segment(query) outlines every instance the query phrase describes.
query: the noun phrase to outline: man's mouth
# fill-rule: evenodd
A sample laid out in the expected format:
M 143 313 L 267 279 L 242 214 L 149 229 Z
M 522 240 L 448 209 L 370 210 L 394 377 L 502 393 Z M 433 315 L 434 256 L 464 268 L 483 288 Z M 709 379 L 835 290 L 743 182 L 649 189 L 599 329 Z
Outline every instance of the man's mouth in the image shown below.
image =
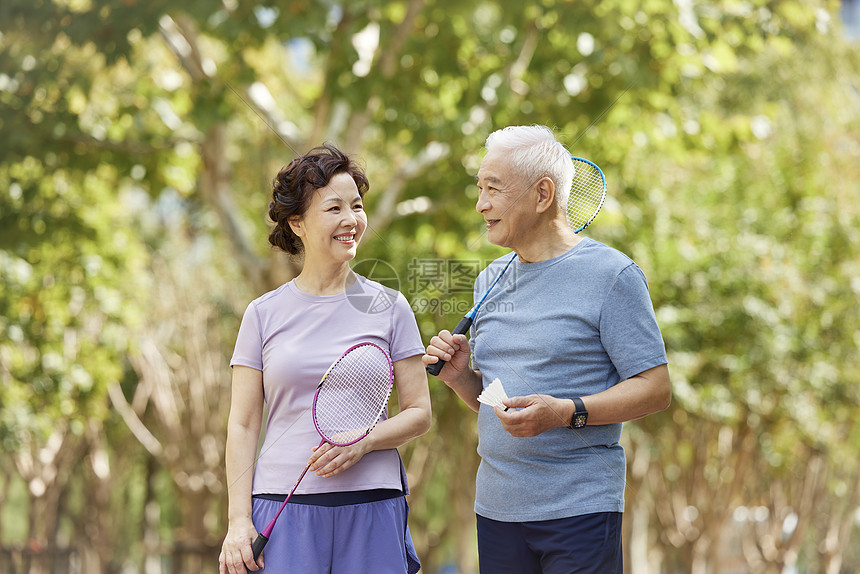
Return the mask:
M 493 226 L 501 220 L 498 219 L 487 219 L 486 222 L 486 227 L 489 228 Z

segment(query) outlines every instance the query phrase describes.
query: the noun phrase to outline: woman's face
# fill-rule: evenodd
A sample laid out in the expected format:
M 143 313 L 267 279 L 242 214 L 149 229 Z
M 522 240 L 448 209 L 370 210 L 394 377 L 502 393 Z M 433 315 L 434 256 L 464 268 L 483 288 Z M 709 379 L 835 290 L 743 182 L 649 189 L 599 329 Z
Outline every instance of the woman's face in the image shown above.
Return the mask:
M 356 255 L 357 246 L 367 226 L 367 219 L 358 189 L 352 177 L 346 173 L 340 173 L 333 176 L 328 185 L 315 191 L 305 214 L 291 223 L 292 229 L 302 240 L 306 258 L 317 260 L 330 260 L 336 263 L 352 260 Z

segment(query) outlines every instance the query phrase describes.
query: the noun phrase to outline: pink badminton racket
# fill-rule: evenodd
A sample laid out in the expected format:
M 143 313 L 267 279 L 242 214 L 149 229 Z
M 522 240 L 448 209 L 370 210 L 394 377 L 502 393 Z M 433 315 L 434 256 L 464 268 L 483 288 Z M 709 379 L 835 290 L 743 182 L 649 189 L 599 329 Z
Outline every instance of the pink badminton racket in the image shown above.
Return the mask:
M 365 342 L 351 347 L 331 365 L 322 378 L 315 393 L 312 410 L 314 424 L 321 438 L 320 446 L 327 442 L 335 446 L 347 446 L 355 443 L 367 436 L 383 415 L 392 390 L 393 380 L 393 366 L 387 353 L 376 344 Z M 274 517 L 258 536 L 252 546 L 255 562 L 266 545 L 278 518 L 309 469 L 307 465 Z

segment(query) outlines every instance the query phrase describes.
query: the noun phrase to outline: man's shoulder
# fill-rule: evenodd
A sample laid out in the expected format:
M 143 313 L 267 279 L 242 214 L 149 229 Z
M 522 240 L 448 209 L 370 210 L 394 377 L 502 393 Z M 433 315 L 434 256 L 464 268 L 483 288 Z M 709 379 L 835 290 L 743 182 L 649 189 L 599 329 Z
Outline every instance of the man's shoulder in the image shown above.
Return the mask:
M 621 251 L 591 238 L 584 238 L 582 247 L 579 251 L 583 258 L 589 258 L 589 263 L 593 263 L 605 268 L 614 268 L 620 270 L 630 265 L 635 263 L 630 257 Z

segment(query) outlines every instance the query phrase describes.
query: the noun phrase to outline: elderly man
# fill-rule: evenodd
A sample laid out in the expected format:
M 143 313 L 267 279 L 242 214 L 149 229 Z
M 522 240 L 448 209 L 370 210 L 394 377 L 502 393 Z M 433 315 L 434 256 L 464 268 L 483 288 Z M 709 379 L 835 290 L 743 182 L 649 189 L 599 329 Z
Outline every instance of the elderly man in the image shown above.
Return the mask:
M 542 126 L 511 126 L 490 134 L 477 176 L 478 194 L 476 209 L 486 222 L 488 241 L 516 252 L 512 267 L 491 292 L 473 322 L 470 340 L 444 330 L 432 338 L 423 358 L 425 366 L 447 361 L 438 376 L 478 415 L 480 465 L 476 481 L 476 504 L 480 572 L 484 574 L 622 573 L 621 521 L 624 504 L 626 457 L 619 443 L 623 423 L 668 408 L 671 392 L 665 350 L 642 271 L 631 259 L 614 249 L 576 233 L 567 224 L 565 208 L 574 170 L 570 154 L 557 140 L 550 129 Z M 505 401 L 506 409 L 479 404 L 477 395 L 497 377 L 511 397 Z M 475 297 L 480 297 L 501 268 L 498 262 L 487 267 L 476 280 Z

